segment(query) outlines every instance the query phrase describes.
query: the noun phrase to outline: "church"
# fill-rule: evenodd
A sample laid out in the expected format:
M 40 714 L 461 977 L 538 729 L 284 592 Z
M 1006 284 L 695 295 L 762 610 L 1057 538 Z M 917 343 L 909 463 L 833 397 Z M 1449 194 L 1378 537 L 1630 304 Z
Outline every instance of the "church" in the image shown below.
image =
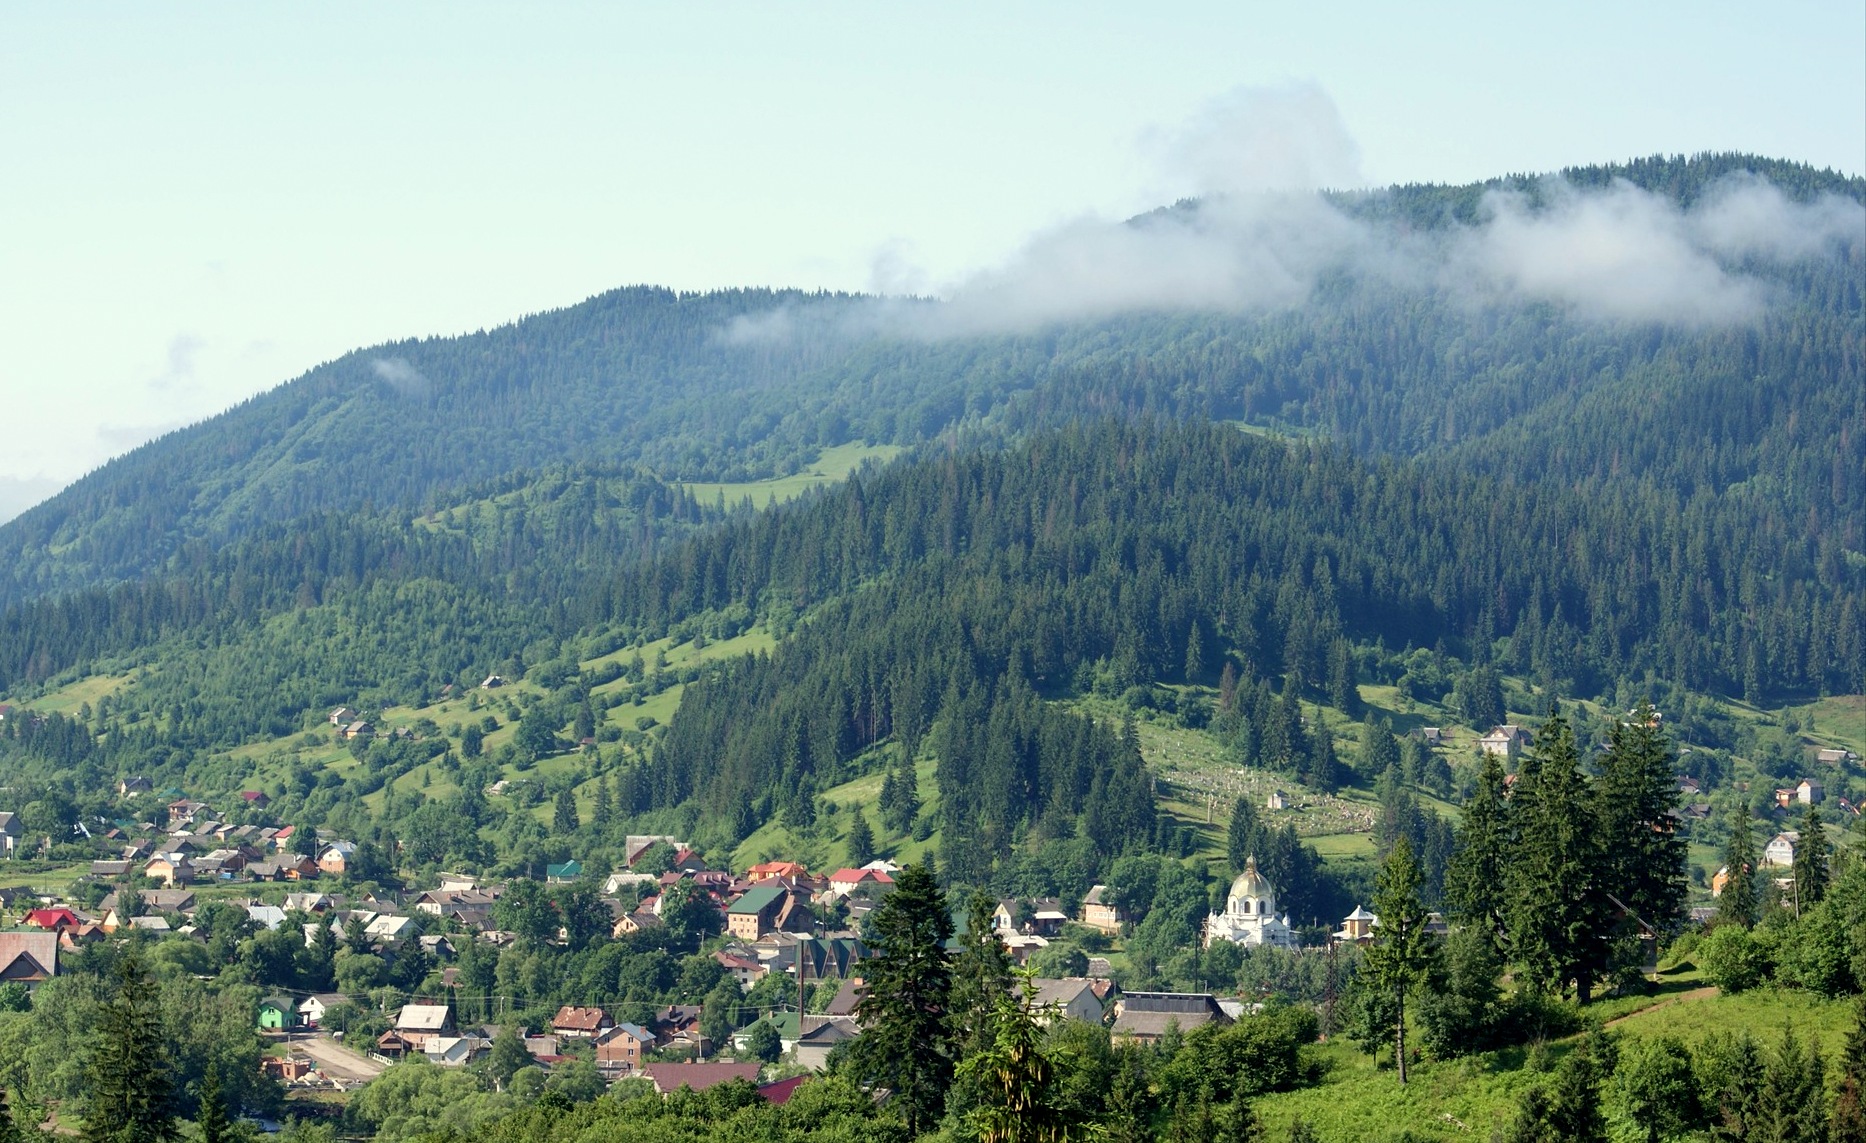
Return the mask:
M 1246 946 L 1264 945 L 1293 949 L 1298 944 L 1286 917 L 1276 916 L 1274 886 L 1258 871 L 1254 855 L 1247 859 L 1245 870 L 1233 881 L 1227 896 L 1225 911 L 1209 913 L 1205 928 L 1205 946 L 1209 948 L 1214 940 L 1224 940 Z

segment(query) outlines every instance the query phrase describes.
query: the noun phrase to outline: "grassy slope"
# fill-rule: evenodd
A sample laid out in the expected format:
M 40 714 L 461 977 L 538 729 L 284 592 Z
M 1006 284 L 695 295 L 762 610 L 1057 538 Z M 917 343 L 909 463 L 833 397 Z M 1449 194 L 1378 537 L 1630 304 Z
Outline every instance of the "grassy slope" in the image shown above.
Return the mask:
M 722 498 L 727 507 L 749 498 L 757 508 L 794 499 L 809 489 L 845 480 L 854 469 L 871 459 L 885 463 L 903 451 L 899 445 L 867 445 L 860 442 L 851 442 L 823 450 L 809 468 L 791 476 L 750 483 L 691 483 L 683 486 L 702 506 Z
M 1545 1078 L 1524 1065 L 1527 1054 L 1520 1048 L 1458 1060 L 1421 1063 L 1409 1071 L 1409 1084 L 1401 1089 L 1390 1066 L 1380 1067 L 1343 1037 L 1315 1049 L 1331 1070 L 1322 1084 L 1303 1090 L 1266 1096 L 1255 1105 L 1270 1138 L 1282 1138 L 1294 1118 L 1307 1121 L 1325 1143 L 1352 1143 L 1399 1138 L 1405 1132 L 1427 1140 L 1483 1140 L 1509 1123 L 1521 1091 Z M 1709 1033 L 1748 1031 L 1770 1049 L 1791 1023 L 1799 1037 L 1817 1039 L 1831 1067 L 1856 1016 L 1851 1001 L 1826 1001 L 1805 993 L 1765 990 L 1727 997 L 1706 989 L 1696 971 L 1663 975 L 1658 992 L 1649 996 L 1604 1002 L 1596 1007 L 1613 1034 L 1630 1039 L 1670 1035 L 1694 1046 Z M 1571 1041 L 1550 1046 L 1557 1055 L 1572 1046 Z

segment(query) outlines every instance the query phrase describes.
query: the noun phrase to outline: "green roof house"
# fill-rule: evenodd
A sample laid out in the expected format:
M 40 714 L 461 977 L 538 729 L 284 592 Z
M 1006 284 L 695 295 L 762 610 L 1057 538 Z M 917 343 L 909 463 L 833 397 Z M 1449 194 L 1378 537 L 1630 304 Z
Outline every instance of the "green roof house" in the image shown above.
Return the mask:
M 295 1018 L 296 1005 L 289 999 L 278 996 L 270 996 L 260 1001 L 257 1024 L 260 1029 L 271 1030 L 280 1030 L 290 1027 Z
M 547 864 L 547 883 L 566 883 L 573 882 L 581 878 L 583 874 L 583 867 L 579 861 L 573 860 L 558 864 Z

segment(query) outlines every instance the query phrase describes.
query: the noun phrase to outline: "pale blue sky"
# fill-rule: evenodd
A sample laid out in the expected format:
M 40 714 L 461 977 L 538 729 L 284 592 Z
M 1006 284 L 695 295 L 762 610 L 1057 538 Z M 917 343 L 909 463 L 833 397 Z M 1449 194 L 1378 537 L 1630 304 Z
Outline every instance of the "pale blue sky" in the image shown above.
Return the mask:
M 200 418 L 348 349 L 395 337 L 468 331 L 624 284 L 939 287 L 1008 256 L 1032 233 L 1086 216 L 1117 217 L 1201 189 L 1207 173 L 1174 148 L 1228 91 L 1291 84 L 1336 120 L 1322 168 L 1329 181 L 1455 181 L 1654 153 L 1740 148 L 1860 172 L 1866 168 L 1866 9 L 1855 0 L 1828 3 L 1464 4 L 557 4 L 72 4 L 0 2 L 0 469 L 0 508 L 73 477 L 162 428 Z

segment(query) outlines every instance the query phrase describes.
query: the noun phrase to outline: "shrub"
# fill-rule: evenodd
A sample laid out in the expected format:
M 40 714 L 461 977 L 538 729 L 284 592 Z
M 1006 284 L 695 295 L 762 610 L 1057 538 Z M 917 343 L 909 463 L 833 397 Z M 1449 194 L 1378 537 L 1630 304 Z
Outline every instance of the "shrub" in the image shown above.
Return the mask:
M 1738 925 L 1722 925 L 1715 929 L 1699 946 L 1699 962 L 1709 980 L 1725 993 L 1737 993 L 1754 987 L 1762 982 L 1771 968 L 1767 955 L 1750 931 Z

